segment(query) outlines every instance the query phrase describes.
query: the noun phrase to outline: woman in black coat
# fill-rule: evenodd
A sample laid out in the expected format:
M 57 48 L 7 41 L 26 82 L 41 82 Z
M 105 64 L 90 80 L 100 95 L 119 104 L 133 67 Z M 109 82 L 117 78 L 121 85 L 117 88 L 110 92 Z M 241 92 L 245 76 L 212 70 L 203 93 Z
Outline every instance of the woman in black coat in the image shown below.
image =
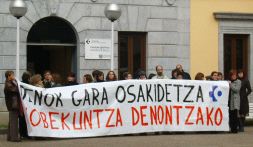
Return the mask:
M 5 74 L 6 79 L 5 84 L 4 90 L 6 106 L 7 106 L 7 110 L 9 111 L 9 122 L 8 127 L 7 140 L 10 141 L 17 142 L 21 141 L 20 137 L 18 134 L 19 130 L 18 125 L 18 115 L 19 115 L 21 111 L 20 104 L 20 98 L 17 81 L 16 80 L 13 71 L 6 71 Z
M 240 98 L 240 108 L 239 115 L 240 113 L 239 124 L 239 131 L 243 132 L 244 130 L 244 126 L 245 116 L 247 116 L 249 112 L 249 108 L 248 95 L 251 93 L 252 89 L 251 91 L 251 86 L 249 80 L 244 77 L 244 74 L 242 70 L 241 69 L 238 73 L 238 79 L 242 80 L 241 81 Z

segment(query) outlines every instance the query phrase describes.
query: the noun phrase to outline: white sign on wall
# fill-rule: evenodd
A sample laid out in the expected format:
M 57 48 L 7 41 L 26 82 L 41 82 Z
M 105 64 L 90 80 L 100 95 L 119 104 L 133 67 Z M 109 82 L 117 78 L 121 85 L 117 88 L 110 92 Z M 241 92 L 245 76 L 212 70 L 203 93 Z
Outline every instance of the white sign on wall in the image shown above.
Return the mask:
M 85 59 L 111 59 L 111 40 L 109 39 L 85 39 Z

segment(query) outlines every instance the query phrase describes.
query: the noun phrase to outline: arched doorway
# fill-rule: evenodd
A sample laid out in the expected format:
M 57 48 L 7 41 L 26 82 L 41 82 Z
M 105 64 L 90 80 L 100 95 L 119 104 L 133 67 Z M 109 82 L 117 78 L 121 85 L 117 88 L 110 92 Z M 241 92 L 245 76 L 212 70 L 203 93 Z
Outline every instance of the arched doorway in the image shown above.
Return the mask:
M 45 70 L 49 70 L 56 73 L 58 73 L 62 76 L 63 80 L 69 72 L 77 73 L 77 38 L 74 30 L 70 23 L 58 17 L 47 17 L 40 20 L 34 24 L 28 34 L 27 41 L 27 69 L 32 72 L 42 74 Z

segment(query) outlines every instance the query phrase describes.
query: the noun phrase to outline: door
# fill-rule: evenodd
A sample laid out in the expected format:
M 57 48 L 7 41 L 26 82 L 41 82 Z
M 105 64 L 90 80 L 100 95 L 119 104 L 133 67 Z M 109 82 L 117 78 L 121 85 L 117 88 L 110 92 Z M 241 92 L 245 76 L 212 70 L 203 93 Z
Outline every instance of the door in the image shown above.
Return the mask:
M 43 18 L 35 23 L 30 30 L 28 34 L 27 41 L 27 69 L 33 73 L 38 73 L 43 75 L 44 70 L 49 70 L 56 73 L 60 74 L 64 80 L 66 76 L 69 72 L 77 72 L 77 53 L 76 49 L 77 43 L 77 39 L 73 27 L 70 23 L 63 19 L 58 17 L 51 16 Z
M 146 70 L 146 33 L 144 32 L 119 32 L 119 50 L 118 54 L 119 58 L 119 63 L 118 67 L 119 71 L 118 75 L 119 79 L 123 79 L 123 74 L 124 72 L 128 72 L 132 74 L 132 75 L 138 70 Z
M 246 78 L 248 74 L 248 48 L 249 50 L 248 40 L 249 36 L 248 35 L 234 34 L 224 34 L 224 71 L 225 79 L 228 79 L 229 75 L 229 71 L 233 69 L 238 70 L 243 70 L 245 74 Z
M 33 73 L 38 73 L 42 75 L 43 75 L 44 71 L 49 70 L 54 73 L 58 73 L 59 74 L 65 79 L 65 78 L 70 71 L 72 71 L 72 64 L 71 64 L 73 60 L 73 54 L 74 47 L 66 46 L 50 46 L 36 45 L 38 46 L 32 45 L 28 45 L 27 52 L 27 61 L 28 65 L 27 69 Z M 34 66 L 29 66 L 29 65 L 33 65 Z

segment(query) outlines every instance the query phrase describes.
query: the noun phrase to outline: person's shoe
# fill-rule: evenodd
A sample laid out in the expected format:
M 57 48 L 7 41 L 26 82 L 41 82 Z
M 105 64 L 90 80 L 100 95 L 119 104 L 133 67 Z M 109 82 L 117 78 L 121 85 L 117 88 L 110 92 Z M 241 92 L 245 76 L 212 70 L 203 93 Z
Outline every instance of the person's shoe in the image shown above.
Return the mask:
M 21 139 L 11 139 L 8 141 L 15 142 L 21 142 Z
M 27 140 L 32 139 L 32 137 L 28 136 L 23 136 L 22 139 Z
M 239 132 L 237 130 L 233 130 L 232 129 L 231 133 L 235 134 Z
M 244 128 L 241 128 L 237 131 L 241 132 L 244 132 Z

